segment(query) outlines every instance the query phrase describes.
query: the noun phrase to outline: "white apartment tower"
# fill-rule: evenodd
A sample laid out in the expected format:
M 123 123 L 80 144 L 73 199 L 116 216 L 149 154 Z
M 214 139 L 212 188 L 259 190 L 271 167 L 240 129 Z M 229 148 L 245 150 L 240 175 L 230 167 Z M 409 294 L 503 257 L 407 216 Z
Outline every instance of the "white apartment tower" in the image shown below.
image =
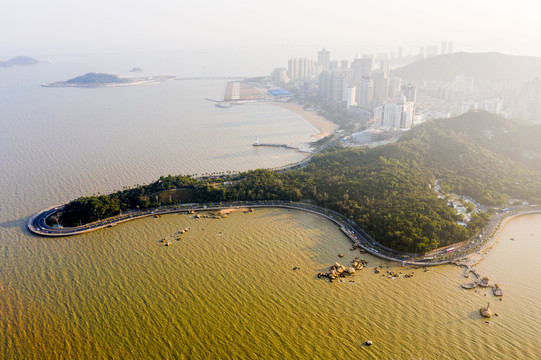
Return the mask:
M 396 99 L 396 103 L 389 103 L 374 109 L 375 117 L 378 118 L 380 128 L 405 129 L 410 129 L 413 123 L 414 109 L 414 102 L 407 102 L 403 95 L 399 95 Z

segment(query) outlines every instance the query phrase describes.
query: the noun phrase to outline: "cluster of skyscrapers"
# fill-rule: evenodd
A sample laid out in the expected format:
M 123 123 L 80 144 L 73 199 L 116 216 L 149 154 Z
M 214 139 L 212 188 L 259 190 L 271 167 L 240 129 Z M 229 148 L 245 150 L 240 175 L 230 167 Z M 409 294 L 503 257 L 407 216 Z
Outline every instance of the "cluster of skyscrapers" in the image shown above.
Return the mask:
M 522 118 L 526 120 L 541 117 L 541 82 L 538 78 L 528 81 L 517 79 L 478 79 L 462 74 L 443 80 L 417 80 L 413 84 L 391 74 L 390 68 L 397 68 L 419 60 L 441 55 L 453 54 L 455 44 L 451 41 L 443 41 L 441 46 L 433 45 L 420 47 L 417 54 L 404 55 L 403 48 L 387 53 L 359 56 L 352 60 L 332 60 L 330 51 L 323 49 L 317 53 L 317 61 L 306 58 L 293 58 L 289 60 L 287 68 L 276 68 L 273 73 L 273 77 L 276 82 L 287 83 L 300 94 L 305 96 L 318 97 L 322 100 L 343 104 L 347 109 L 357 114 L 360 122 L 372 124 L 374 130 L 397 129 L 408 129 L 415 124 L 431 119 L 446 118 L 459 115 L 469 111 L 482 110 L 506 116 Z
M 416 87 L 411 84 L 403 84 L 400 78 L 390 76 L 390 59 L 383 59 L 379 61 L 379 66 L 376 66 L 376 60 L 371 54 L 355 58 L 349 65 L 347 60 L 342 60 L 339 67 L 337 61 L 330 61 L 330 52 L 324 49 L 318 53 L 317 65 L 320 71 L 318 78 L 318 94 L 320 98 L 329 101 L 345 102 L 347 108 L 359 111 L 365 120 L 374 119 L 374 125 L 378 128 L 408 129 L 413 125 L 414 105 L 416 94 Z
M 390 71 L 391 65 L 398 66 L 421 59 L 443 54 L 453 53 L 454 45 L 452 41 L 443 41 L 441 47 L 435 46 L 420 47 L 418 55 L 404 55 L 403 48 L 399 48 L 396 52 L 359 56 L 351 61 L 345 60 L 332 60 L 330 50 L 322 49 L 317 53 L 317 61 L 302 57 L 289 59 L 287 68 L 276 68 L 272 74 L 274 81 L 284 83 L 292 83 L 313 95 L 317 95 L 323 100 L 344 103 L 347 108 L 360 114 L 360 119 L 371 121 L 377 129 L 408 129 L 413 125 L 415 112 L 415 103 L 417 99 L 417 85 L 403 82 L 401 78 L 391 76 Z
M 438 46 L 421 47 L 418 55 L 405 57 L 401 48 L 396 52 L 392 52 L 390 57 L 386 54 L 357 56 L 351 63 L 347 60 L 332 60 L 330 51 L 323 49 L 318 52 L 316 61 L 306 58 L 293 58 L 289 59 L 287 68 L 276 68 L 273 73 L 273 79 L 278 82 L 286 83 L 290 82 L 303 83 L 303 87 L 324 100 L 344 103 L 347 108 L 359 112 L 360 118 L 368 121 L 372 119 L 376 128 L 408 129 L 412 126 L 414 117 L 414 105 L 417 95 L 417 87 L 413 84 L 403 83 L 401 78 L 390 76 L 391 62 L 412 61 L 427 57 L 434 56 L 440 54 Z M 441 54 L 453 53 L 453 42 L 443 41 L 441 48 Z

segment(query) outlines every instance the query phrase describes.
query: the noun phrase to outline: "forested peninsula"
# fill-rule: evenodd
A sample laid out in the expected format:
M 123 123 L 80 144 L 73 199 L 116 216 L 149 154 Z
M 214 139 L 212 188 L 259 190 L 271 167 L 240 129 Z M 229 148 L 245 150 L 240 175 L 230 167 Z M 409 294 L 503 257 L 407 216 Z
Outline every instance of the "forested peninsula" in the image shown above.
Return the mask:
M 195 202 L 219 202 L 243 200 L 278 200 L 310 202 L 337 211 L 352 220 L 380 243 L 396 250 L 410 252 L 424 252 L 449 244 L 468 239 L 478 233 L 488 222 L 489 214 L 473 209 L 473 204 L 465 203 L 470 210 L 471 220 L 466 227 L 458 223 L 463 217 L 449 206 L 448 194 L 467 196 L 482 204 L 495 207 L 504 206 L 512 199 L 524 199 L 534 203 L 541 203 L 541 143 L 535 140 L 541 136 L 541 126 L 517 123 L 489 113 L 471 112 L 455 118 L 431 121 L 414 128 L 394 143 L 374 148 L 344 148 L 338 145 L 316 156 L 305 168 L 281 173 L 268 170 L 254 170 L 234 176 L 196 178 L 188 176 L 164 176 L 151 184 L 130 188 L 107 195 L 82 197 L 69 203 L 59 216 L 60 223 L 65 226 L 72 226 L 110 217 L 129 210 L 152 208 L 162 205 Z

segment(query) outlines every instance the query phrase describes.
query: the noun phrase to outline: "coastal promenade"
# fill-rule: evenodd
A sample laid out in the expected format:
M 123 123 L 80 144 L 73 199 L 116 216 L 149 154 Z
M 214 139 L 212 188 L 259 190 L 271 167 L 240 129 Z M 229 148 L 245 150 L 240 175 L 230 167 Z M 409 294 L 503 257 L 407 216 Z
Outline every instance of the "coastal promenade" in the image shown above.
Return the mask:
M 366 233 L 350 220 L 335 211 L 310 204 L 284 201 L 259 201 L 255 202 L 244 201 L 238 202 L 198 204 L 172 205 L 144 211 L 132 211 L 113 217 L 75 227 L 55 227 L 47 225 L 46 219 L 62 210 L 65 205 L 48 208 L 32 216 L 26 225 L 30 231 L 41 236 L 58 237 L 77 235 L 101 229 L 115 226 L 121 223 L 146 217 L 183 212 L 215 211 L 234 208 L 282 208 L 306 211 L 323 217 L 337 224 L 343 232 L 347 236 L 358 246 L 367 252 L 386 260 L 412 263 L 406 260 L 413 255 L 396 251 L 379 244 Z M 423 262 L 417 265 L 428 265 Z
M 470 240 L 448 246 L 434 251 L 428 255 L 418 256 L 414 254 L 401 252 L 388 248 L 377 242 L 351 220 L 334 211 L 311 204 L 299 202 L 279 201 L 242 201 L 236 202 L 197 204 L 172 205 L 141 211 L 132 211 L 84 225 L 73 227 L 55 227 L 47 225 L 46 219 L 62 210 L 66 205 L 60 205 L 46 209 L 32 216 L 26 225 L 30 231 L 41 236 L 57 237 L 77 235 L 101 229 L 115 226 L 121 223 L 146 217 L 183 212 L 216 211 L 226 209 L 255 208 L 282 208 L 306 211 L 323 217 L 337 224 L 345 235 L 349 237 L 355 244 L 365 251 L 375 256 L 383 259 L 402 263 L 403 265 L 432 266 L 466 261 L 493 245 L 506 221 L 513 217 L 530 214 L 541 213 L 541 207 L 532 207 L 522 206 L 495 214 L 481 235 L 474 240 Z M 483 239 L 485 233 L 489 235 Z

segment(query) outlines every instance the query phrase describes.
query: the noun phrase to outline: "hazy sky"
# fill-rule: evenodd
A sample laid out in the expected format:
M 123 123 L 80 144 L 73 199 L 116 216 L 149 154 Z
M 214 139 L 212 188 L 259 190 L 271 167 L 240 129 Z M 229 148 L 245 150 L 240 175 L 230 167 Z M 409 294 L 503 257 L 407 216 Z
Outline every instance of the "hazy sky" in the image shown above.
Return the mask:
M 156 51 L 183 49 L 206 49 L 236 47 L 257 48 L 261 47 L 292 48 L 330 48 L 338 57 L 350 55 L 346 49 L 357 49 L 350 52 L 383 51 L 403 45 L 406 53 L 417 53 L 419 45 L 440 45 L 443 40 L 454 40 L 456 50 L 477 51 L 497 51 L 514 54 L 541 56 L 540 22 L 541 2 L 536 0 L 455 0 L 451 1 L 427 0 L 312 0 L 308 1 L 290 0 L 244 0 L 228 1 L 206 0 L 94 0 L 90 1 L 70 0 L 3 0 L 0 9 L 0 56 L 103 52 Z

